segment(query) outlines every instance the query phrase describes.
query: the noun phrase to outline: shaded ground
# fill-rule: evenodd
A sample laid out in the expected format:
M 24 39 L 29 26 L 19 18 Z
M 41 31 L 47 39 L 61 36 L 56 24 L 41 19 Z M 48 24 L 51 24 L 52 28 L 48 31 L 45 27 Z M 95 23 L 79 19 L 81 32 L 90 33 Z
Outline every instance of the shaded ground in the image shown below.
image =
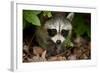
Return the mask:
M 54 56 L 51 56 L 47 57 L 47 51 L 46 50 L 42 48 L 37 46 L 32 47 L 28 47 L 30 46 L 24 42 L 23 49 L 24 49 L 23 52 L 23 62 L 34 62 L 49 61 L 56 61 L 67 60 L 65 61 L 72 60 L 86 60 L 91 59 L 91 47 L 89 46 L 91 46 L 89 41 L 86 41 L 88 40 L 81 37 L 77 37 L 79 38 L 74 38 L 73 42 L 74 46 L 72 47 L 68 47 L 70 48 L 66 49 L 66 51 L 61 53 Z

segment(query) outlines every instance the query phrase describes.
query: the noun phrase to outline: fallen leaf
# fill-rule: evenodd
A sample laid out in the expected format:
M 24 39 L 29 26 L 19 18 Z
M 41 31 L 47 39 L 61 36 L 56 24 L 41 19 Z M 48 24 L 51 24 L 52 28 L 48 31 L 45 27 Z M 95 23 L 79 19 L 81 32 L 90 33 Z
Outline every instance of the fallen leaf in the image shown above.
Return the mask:
M 33 53 L 36 55 L 42 55 L 43 51 L 43 49 L 39 47 L 33 47 Z

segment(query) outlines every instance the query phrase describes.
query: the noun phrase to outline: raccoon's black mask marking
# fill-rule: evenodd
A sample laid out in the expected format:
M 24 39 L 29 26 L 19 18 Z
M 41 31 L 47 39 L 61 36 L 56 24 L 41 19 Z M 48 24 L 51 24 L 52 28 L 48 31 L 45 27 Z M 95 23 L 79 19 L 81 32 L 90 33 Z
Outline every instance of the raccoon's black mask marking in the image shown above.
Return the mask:
M 52 37 L 56 35 L 57 34 L 57 30 L 55 29 L 47 29 L 48 33 L 49 36 Z M 62 36 L 67 37 L 69 32 L 69 30 L 65 30 L 63 29 L 60 33 Z
M 64 30 L 64 28 L 61 32 L 61 36 L 62 35 L 65 37 L 67 37 L 69 32 L 69 30 Z
M 57 34 L 57 30 L 55 29 L 47 29 L 48 33 L 49 36 L 52 37 L 56 35 Z

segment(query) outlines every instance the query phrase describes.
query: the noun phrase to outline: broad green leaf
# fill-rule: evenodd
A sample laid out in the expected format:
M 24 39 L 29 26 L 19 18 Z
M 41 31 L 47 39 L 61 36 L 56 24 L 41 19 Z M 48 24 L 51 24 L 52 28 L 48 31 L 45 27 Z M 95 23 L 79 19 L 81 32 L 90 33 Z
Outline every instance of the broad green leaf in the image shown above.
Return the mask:
M 35 13 L 32 11 L 26 11 L 26 10 L 22 13 L 24 13 L 24 19 L 30 23 L 32 23 L 34 25 L 40 26 L 41 24 L 40 25 L 40 20 L 36 14 L 36 11 Z

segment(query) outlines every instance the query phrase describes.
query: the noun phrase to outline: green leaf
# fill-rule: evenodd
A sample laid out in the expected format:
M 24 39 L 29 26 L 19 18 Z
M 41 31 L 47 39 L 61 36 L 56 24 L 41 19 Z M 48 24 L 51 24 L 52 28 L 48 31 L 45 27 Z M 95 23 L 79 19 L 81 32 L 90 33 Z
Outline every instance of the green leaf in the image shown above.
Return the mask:
M 71 40 L 71 35 L 67 36 L 65 41 L 63 42 L 62 46 L 67 48 L 64 49 L 70 49 L 68 48 L 73 47 L 73 44 Z
M 43 14 L 43 16 L 48 16 L 49 18 L 52 17 L 52 13 L 49 11 L 44 11 Z
M 49 18 L 53 16 L 52 15 L 51 12 L 47 12 L 49 13 L 47 14 Z
M 38 12 L 28 10 L 24 10 L 23 13 L 23 15 L 24 19 L 30 23 L 32 23 L 32 24 L 37 26 L 41 26 L 40 21 L 40 20 L 37 15 L 38 14 L 40 13 Z

